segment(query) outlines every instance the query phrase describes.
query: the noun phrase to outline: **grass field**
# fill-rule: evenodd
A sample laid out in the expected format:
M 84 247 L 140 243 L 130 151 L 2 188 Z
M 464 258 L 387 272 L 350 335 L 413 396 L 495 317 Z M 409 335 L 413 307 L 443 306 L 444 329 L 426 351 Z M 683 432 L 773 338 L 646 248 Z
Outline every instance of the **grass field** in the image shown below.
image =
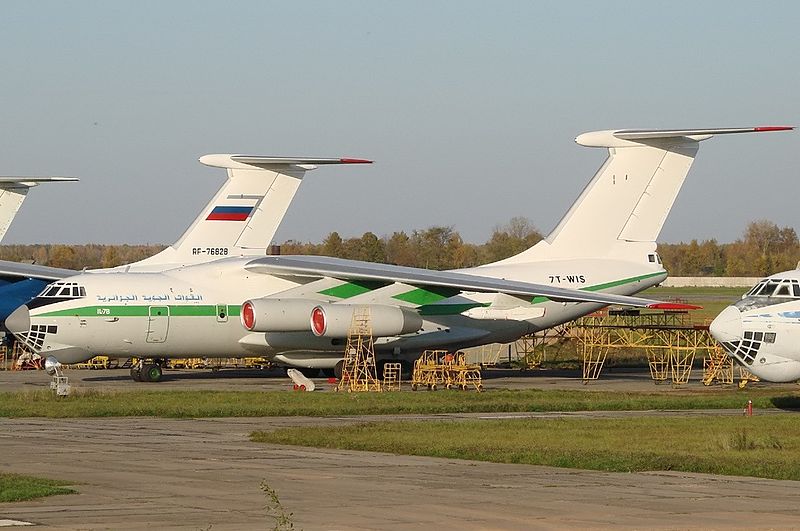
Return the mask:
M 0 502 L 11 502 L 28 500 L 52 495 L 76 493 L 73 489 L 65 487 L 66 482 L 13 474 L 6 474 L 0 473 Z
M 755 408 L 800 408 L 800 392 L 763 389 L 749 389 L 745 390 L 712 388 L 694 392 L 668 389 L 660 392 L 644 393 L 550 390 L 491 390 L 481 393 L 456 391 L 368 393 L 338 393 L 330 392 L 296 393 L 281 391 L 153 391 L 107 392 L 87 391 L 68 397 L 58 397 L 48 391 L 0 393 L 0 417 L 96 417 L 147 416 L 177 418 L 268 416 L 320 416 L 437 413 L 614 410 L 648 410 L 741 408 L 752 398 Z
M 253 432 L 251 439 L 257 442 L 441 457 L 508 463 L 516 463 L 623 472 L 666 470 L 800 480 L 800 423 L 792 414 L 787 416 L 682 418 L 676 417 L 609 419 L 537 419 L 446 421 L 420 421 L 377 423 L 322 429 L 318 427 L 282 429 L 270 432 Z

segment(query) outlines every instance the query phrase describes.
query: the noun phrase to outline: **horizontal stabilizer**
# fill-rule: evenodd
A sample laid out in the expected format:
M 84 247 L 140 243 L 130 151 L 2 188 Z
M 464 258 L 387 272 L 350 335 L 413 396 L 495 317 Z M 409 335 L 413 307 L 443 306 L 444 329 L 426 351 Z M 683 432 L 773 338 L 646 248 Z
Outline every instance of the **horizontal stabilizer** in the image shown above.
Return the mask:
M 243 155 L 219 154 L 209 154 L 198 159 L 201 163 L 208 166 L 232 169 L 251 169 L 256 168 L 273 170 L 277 168 L 295 166 L 310 170 L 309 166 L 348 164 L 371 164 L 370 160 L 351 158 L 320 158 L 298 157 L 278 157 Z
M 760 126 L 758 127 L 734 128 L 675 129 L 667 130 L 633 130 L 614 130 L 587 132 L 576 137 L 575 141 L 580 145 L 590 147 L 623 147 L 632 145 L 628 141 L 637 142 L 635 141 L 677 138 L 687 138 L 697 141 L 704 140 L 716 135 L 742 133 L 787 131 L 795 129 L 790 126 Z
M 74 177 L 39 176 L 0 176 L 0 185 L 7 184 L 18 184 L 24 186 L 34 186 L 40 183 L 51 182 L 72 182 L 79 181 L 79 179 Z
M 615 304 L 638 307 L 650 307 L 666 303 L 642 298 L 562 288 L 551 286 L 455 272 L 430 270 L 426 269 L 317 256 L 268 256 L 252 260 L 246 264 L 245 269 L 257 273 L 281 275 L 306 276 L 316 278 L 329 277 L 345 280 L 364 280 L 397 282 L 422 287 L 446 287 L 475 292 L 496 292 L 525 297 L 543 296 L 557 301 L 574 302 L 590 302 L 608 305 Z
M 726 134 L 757 132 L 768 132 L 792 130 L 794 127 L 784 126 L 760 126 L 762 127 L 739 128 L 723 128 L 701 129 L 665 130 L 624 130 L 613 133 L 616 137 L 629 140 L 659 138 L 681 137 L 704 136 Z

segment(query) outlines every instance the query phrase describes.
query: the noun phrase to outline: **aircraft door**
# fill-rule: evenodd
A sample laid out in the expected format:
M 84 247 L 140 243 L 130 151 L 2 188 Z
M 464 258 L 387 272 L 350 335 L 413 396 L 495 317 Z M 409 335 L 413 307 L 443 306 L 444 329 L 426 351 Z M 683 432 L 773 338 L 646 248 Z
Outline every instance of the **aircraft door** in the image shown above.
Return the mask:
M 161 343 L 165 341 L 167 337 L 169 325 L 169 308 L 166 306 L 150 306 L 148 316 L 148 325 L 146 338 L 146 342 L 151 343 Z

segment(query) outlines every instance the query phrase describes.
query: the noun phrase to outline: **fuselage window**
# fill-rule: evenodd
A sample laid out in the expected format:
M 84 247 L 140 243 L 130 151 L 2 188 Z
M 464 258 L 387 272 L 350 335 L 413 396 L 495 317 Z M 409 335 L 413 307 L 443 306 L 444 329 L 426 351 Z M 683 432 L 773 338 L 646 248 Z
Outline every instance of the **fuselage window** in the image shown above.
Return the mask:
M 655 263 L 656 261 L 655 255 L 651 254 L 647 256 L 650 263 Z

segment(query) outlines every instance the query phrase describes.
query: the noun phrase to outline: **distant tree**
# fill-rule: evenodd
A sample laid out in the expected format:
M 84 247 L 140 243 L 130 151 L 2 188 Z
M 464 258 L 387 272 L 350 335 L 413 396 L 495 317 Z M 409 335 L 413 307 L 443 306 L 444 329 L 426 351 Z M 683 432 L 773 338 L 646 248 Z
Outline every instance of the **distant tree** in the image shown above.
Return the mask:
M 543 238 L 542 234 L 536 230 L 528 219 L 523 217 L 513 217 L 507 225 L 495 228 L 489 241 L 484 245 L 486 257 L 490 261 L 497 261 L 517 254 L 531 247 Z
M 385 245 L 387 262 L 393 264 L 405 266 L 418 266 L 417 257 L 412 247 L 410 237 L 404 232 L 395 232 L 387 239 L 385 239 Z
M 79 267 L 76 258 L 76 252 L 72 247 L 63 245 L 57 245 L 52 248 L 49 257 L 48 266 L 71 269 L 78 269 Z

